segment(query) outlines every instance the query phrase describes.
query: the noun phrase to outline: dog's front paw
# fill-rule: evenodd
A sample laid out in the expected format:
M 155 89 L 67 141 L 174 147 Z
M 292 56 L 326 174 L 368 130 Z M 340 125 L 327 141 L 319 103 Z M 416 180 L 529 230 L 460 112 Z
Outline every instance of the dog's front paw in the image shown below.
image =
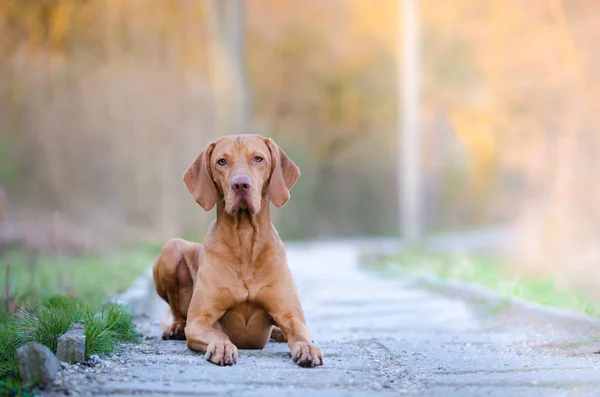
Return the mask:
M 162 338 L 164 340 L 185 340 L 186 338 L 185 333 L 185 329 L 186 323 L 182 322 L 174 322 L 169 326 L 167 327 L 163 333 Z
M 229 366 L 237 363 L 238 354 L 238 350 L 236 346 L 229 341 L 217 341 L 209 344 L 206 349 L 205 358 L 208 361 L 217 365 L 224 366 Z
M 291 352 L 293 360 L 300 366 L 305 367 L 313 367 L 321 365 L 324 363 L 322 350 L 317 346 L 309 343 L 303 342 L 297 342 L 293 347 Z

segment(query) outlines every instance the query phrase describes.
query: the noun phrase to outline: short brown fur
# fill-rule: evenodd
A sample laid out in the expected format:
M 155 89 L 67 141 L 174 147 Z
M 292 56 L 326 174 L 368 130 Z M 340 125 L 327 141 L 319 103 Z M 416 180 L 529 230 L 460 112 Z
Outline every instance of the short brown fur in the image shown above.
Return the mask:
M 217 205 L 217 217 L 209 227 L 203 245 L 173 238 L 164 247 L 153 268 L 156 291 L 169 305 L 174 320 L 163 333 L 163 339 L 186 339 L 188 349 L 206 352 L 205 358 L 216 365 L 231 365 L 237 362 L 239 349 L 263 349 L 270 338 L 287 342 L 295 362 L 302 366 L 323 365 L 323 353 L 312 341 L 291 273 L 288 267 L 284 246 L 270 219 L 270 202 L 281 208 L 289 199 L 289 193 L 300 174 L 298 167 L 271 139 L 255 135 L 238 135 L 220 138 L 206 147 L 184 175 L 184 182 L 196 201 L 207 211 Z

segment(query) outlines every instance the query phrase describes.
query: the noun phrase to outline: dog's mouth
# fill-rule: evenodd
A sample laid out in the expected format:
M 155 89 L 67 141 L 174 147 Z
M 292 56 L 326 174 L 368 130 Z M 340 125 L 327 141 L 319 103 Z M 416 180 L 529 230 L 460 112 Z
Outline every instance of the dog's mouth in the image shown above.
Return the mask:
M 257 211 L 256 206 L 252 202 L 252 201 L 247 198 L 243 196 L 234 197 L 234 201 L 230 207 L 229 214 L 232 215 L 237 215 L 241 211 L 246 211 L 251 214 L 255 214 Z

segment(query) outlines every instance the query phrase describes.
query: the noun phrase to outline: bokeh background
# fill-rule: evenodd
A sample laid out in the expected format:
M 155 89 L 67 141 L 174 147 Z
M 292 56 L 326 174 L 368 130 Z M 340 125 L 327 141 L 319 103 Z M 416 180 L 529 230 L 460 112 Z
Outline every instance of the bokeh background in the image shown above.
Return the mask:
M 285 240 L 375 236 L 400 237 L 398 128 L 402 120 L 402 0 L 316 0 L 4 0 L 0 2 L 0 181 L 5 195 L 0 211 L 6 247 L 15 241 L 42 261 L 11 262 L 13 274 L 23 267 L 34 273 L 47 266 L 52 274 L 62 274 L 51 287 L 75 292 L 80 284 L 64 262 L 85 255 L 116 258 L 118 272 L 137 260 L 147 266 L 155 252 L 136 260 L 117 254 L 127 247 L 159 244 L 176 235 L 200 240 L 213 216 L 197 206 L 180 180 L 184 170 L 208 142 L 223 134 L 253 132 L 273 137 L 304 172 L 286 208 L 274 212 L 276 226 Z M 455 0 L 448 2 L 421 0 L 420 5 L 420 109 L 421 237 L 493 229 L 514 235 L 508 267 L 522 273 L 553 275 L 559 280 L 572 280 L 593 295 L 600 280 L 600 187 L 595 176 L 600 164 L 600 7 L 595 0 Z M 13 281 L 8 264 L 3 280 L 6 295 L 28 282 Z M 106 259 L 96 259 L 82 267 L 108 267 Z M 109 283 L 126 285 L 129 279 L 112 274 Z

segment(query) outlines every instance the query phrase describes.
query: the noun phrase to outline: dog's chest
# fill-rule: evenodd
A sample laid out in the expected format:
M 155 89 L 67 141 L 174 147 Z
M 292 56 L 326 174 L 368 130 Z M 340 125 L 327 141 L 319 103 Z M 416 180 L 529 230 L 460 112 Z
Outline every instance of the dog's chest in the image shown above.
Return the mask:
M 233 271 L 233 284 L 230 288 L 231 297 L 233 298 L 234 303 L 256 303 L 256 298 L 260 291 L 265 287 L 266 283 L 269 278 L 265 273 L 264 269 L 262 269 L 254 263 L 242 262 L 241 261 L 230 267 Z
M 254 299 L 253 299 L 256 295 L 258 289 L 255 282 L 254 282 L 240 278 L 237 283 L 238 284 L 232 296 L 234 304 L 254 303 Z

